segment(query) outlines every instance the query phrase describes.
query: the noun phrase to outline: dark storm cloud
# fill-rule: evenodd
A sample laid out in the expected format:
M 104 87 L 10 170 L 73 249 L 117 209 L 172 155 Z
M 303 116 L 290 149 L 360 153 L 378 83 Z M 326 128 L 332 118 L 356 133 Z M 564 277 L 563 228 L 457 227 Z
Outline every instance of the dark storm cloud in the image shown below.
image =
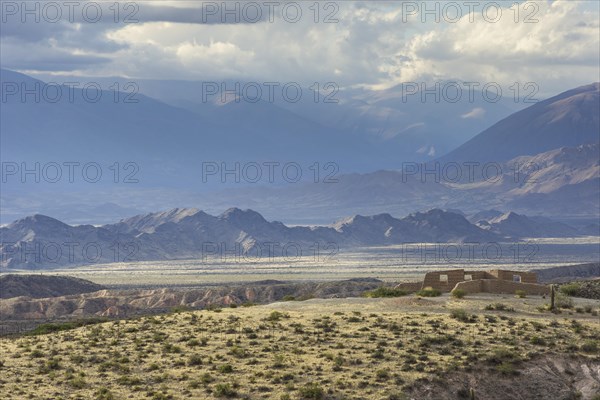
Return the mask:
M 2 46 L 2 66 L 8 68 L 31 69 L 51 71 L 81 69 L 87 65 L 91 66 L 108 62 L 110 55 L 128 47 L 126 44 L 116 42 L 108 37 L 108 33 L 131 25 L 152 22 L 184 23 L 191 24 L 236 24 L 259 23 L 268 18 L 271 13 L 269 9 L 256 3 L 248 2 L 228 3 L 226 10 L 220 2 L 203 2 L 198 7 L 176 7 L 165 5 L 156 6 L 148 2 L 114 2 L 103 3 L 93 2 L 93 7 L 84 8 L 86 3 L 75 1 L 73 6 L 66 2 L 56 1 L 28 2 L 26 11 L 24 2 L 8 1 L 0 1 L 0 42 Z M 83 49 L 86 54 L 96 53 L 101 55 L 89 55 L 74 54 L 74 49 Z

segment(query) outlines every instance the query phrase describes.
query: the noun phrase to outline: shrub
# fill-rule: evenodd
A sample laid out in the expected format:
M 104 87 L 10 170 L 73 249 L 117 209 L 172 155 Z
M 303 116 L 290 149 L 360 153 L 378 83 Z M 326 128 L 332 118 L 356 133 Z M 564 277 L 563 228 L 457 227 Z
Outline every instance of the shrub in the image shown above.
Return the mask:
M 384 381 L 389 379 L 390 377 L 389 371 L 386 369 L 381 369 L 376 372 L 376 377 L 378 381 Z
M 70 385 L 75 388 L 80 389 L 84 388 L 87 384 L 84 378 L 82 377 L 76 377 L 72 379 L 69 382 Z
M 274 357 L 274 362 L 272 366 L 273 368 L 277 369 L 284 368 L 285 366 L 285 358 L 283 354 L 276 354 Z
M 559 292 L 555 297 L 555 306 L 558 308 L 562 308 L 569 309 L 573 307 L 573 300 L 567 295 L 562 292 Z
M 114 395 L 110 392 L 110 390 L 104 387 L 100 387 L 96 392 L 95 395 L 95 399 L 100 400 L 112 400 L 114 399 Z
M 537 345 L 546 345 L 546 340 L 541 337 L 537 336 L 533 336 L 530 340 L 531 343 Z
M 403 290 L 387 287 L 382 286 L 374 290 L 363 293 L 365 297 L 374 298 L 382 298 L 399 297 L 407 295 L 407 292 Z
M 470 322 L 472 321 L 472 317 L 463 309 L 456 309 L 451 311 L 451 317 L 463 322 Z
M 176 314 L 193 310 L 192 308 L 184 305 L 179 305 L 171 308 L 170 312 L 173 314 Z
M 527 292 L 523 290 L 516 290 L 515 293 L 516 296 L 520 298 L 526 298 L 527 294 Z
M 417 296 L 426 297 L 437 297 L 441 295 L 442 294 L 440 290 L 429 287 L 427 287 L 416 292 Z
M 283 318 L 285 318 L 290 317 L 286 314 L 282 313 L 278 311 L 272 311 L 267 319 L 267 320 L 272 322 L 276 322 L 282 319 Z
M 562 285 L 559 290 L 562 294 L 569 296 L 576 296 L 580 290 L 581 288 L 580 284 L 576 283 L 571 283 L 563 285 Z
M 461 289 L 454 289 L 451 293 L 453 297 L 461 299 L 467 295 L 467 293 L 465 290 Z
M 46 362 L 41 365 L 40 368 L 40 372 L 43 373 L 49 373 L 49 372 L 57 370 L 61 368 L 61 366 L 59 362 L 59 359 L 55 358 L 51 358 L 51 359 L 46 360 Z
M 238 393 L 232 388 L 230 384 L 217 384 L 216 386 L 215 384 L 214 392 L 215 396 L 220 397 L 235 397 Z
M 197 354 L 194 354 L 190 356 L 187 363 L 188 366 L 195 366 L 202 365 L 202 360 L 201 356 Z
M 44 356 L 44 353 L 38 349 L 34 349 L 30 354 L 30 357 L 35 358 L 40 358 Z
M 496 365 L 508 362 L 512 363 L 517 362 L 521 360 L 519 355 L 507 348 L 496 348 L 491 354 L 487 356 L 486 361 L 491 364 L 496 364 Z
M 282 300 L 285 301 L 294 301 L 297 299 L 293 296 L 291 295 L 288 295 L 284 296 Z
M 497 371 L 501 373 L 503 375 L 518 375 L 518 371 L 517 371 L 512 363 L 508 362 L 504 362 L 502 363 L 496 367 Z
M 316 383 L 310 383 L 299 389 L 300 398 L 305 399 L 320 400 L 324 398 L 324 391 L 322 387 Z
M 223 364 L 218 367 L 218 371 L 221 373 L 229 373 L 233 372 L 233 367 L 229 364 Z
M 587 353 L 597 353 L 599 349 L 598 344 L 598 342 L 593 340 L 588 340 L 590 341 L 587 341 L 581 345 L 581 350 Z
M 205 373 L 200 376 L 200 382 L 204 383 L 202 384 L 207 384 L 213 382 L 215 379 L 209 373 Z
M 485 310 L 491 311 L 492 310 L 501 311 L 505 311 L 514 312 L 514 308 L 508 306 L 502 303 L 493 303 L 495 304 L 490 304 L 486 306 L 485 305 Z

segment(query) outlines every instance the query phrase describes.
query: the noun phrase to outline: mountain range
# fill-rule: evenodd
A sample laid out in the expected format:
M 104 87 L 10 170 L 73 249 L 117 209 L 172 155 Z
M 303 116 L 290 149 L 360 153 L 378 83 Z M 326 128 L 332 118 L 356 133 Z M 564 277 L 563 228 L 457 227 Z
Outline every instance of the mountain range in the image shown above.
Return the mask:
M 502 163 L 491 163 L 488 175 L 480 169 L 473 172 L 473 179 L 466 178 L 469 171 L 468 164 L 458 164 L 465 179 L 457 180 L 448 172 L 444 174 L 443 169 L 446 164 L 413 164 L 417 171 L 378 171 L 366 174 L 351 174 L 341 175 L 336 183 L 309 183 L 285 187 L 262 187 L 225 190 L 214 195 L 208 194 L 197 199 L 205 209 L 213 210 L 226 208 L 232 204 L 241 207 L 267 211 L 272 218 L 285 219 L 301 210 L 301 214 L 293 220 L 297 223 L 312 223 L 355 213 L 366 214 L 382 213 L 405 214 L 417 209 L 424 210 L 432 208 L 459 209 L 468 214 L 473 214 L 483 210 L 492 209 L 571 220 L 581 220 L 588 224 L 597 222 L 600 211 L 600 147 L 598 143 L 569 147 L 565 147 L 530 156 L 520 156 Z M 427 169 L 439 172 L 427 175 Z
M 252 208 L 267 217 L 293 224 L 328 224 L 347 215 L 402 214 L 434 208 L 460 209 L 469 214 L 492 208 L 522 214 L 580 220 L 582 224 L 592 224 L 600 215 L 600 84 L 596 83 L 572 89 L 524 109 L 511 101 L 492 104 L 463 102 L 423 103 L 419 95 L 406 97 L 402 85 L 385 90 L 340 89 L 338 104 L 315 104 L 308 95 L 297 103 L 236 100 L 199 102 L 199 82 L 141 80 L 135 103 L 122 102 L 128 93 L 103 90 L 100 102 L 85 101 L 85 90 L 73 89 L 73 102 L 64 94 L 57 102 L 29 101 L 34 95 L 6 95 L 0 111 L 1 159 L 18 167 L 20 171 L 3 179 L 1 224 L 36 213 L 51 215 L 67 222 L 105 224 L 128 215 L 175 207 L 198 207 L 212 214 L 231 207 Z M 231 168 L 235 163 L 294 162 L 301 165 L 302 177 L 298 183 L 285 182 L 278 175 L 275 183 L 223 180 L 219 173 L 204 183 L 201 169 L 206 160 Z M 22 176 L 26 168 L 63 162 L 98 163 L 102 168 L 102 180 L 91 183 L 76 175 L 73 183 L 67 180 L 68 170 L 63 167 L 60 182 L 33 181 L 33 174 Z M 3 84 L 14 83 L 31 87 L 45 83 L 26 75 L 2 69 L 0 75 Z M 320 180 L 313 182 L 315 161 L 319 163 Z M 333 170 L 334 182 L 324 182 L 323 178 Z M 131 172 L 135 183 L 125 182 Z M 459 179 L 453 177 L 458 163 Z M 330 161 L 332 170 L 322 168 Z
M 34 215 L 16 221 L 0 229 L 2 269 L 39 269 L 99 263 L 188 259 L 218 260 L 245 257 L 257 259 L 279 257 L 287 258 L 313 254 L 315 247 L 337 251 L 342 248 L 417 243 L 501 242 L 526 237 L 542 237 L 575 236 L 587 234 L 567 225 L 547 220 L 534 219 L 510 213 L 471 223 L 462 213 L 437 209 L 414 213 L 402 218 L 395 218 L 386 213 L 372 216 L 357 215 L 343 219 L 330 226 L 288 226 L 276 221 L 270 222 L 255 211 L 232 208 L 215 217 L 197 209 L 184 208 L 140 215 L 102 226 L 82 225 L 72 226 L 45 215 Z

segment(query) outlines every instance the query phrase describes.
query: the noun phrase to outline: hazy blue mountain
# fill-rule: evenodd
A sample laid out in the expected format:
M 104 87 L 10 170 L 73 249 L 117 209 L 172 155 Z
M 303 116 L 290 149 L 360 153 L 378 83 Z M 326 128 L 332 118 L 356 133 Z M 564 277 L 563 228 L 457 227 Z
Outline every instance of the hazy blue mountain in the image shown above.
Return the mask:
M 398 171 L 379 171 L 368 174 L 357 174 L 341 175 L 337 183 L 323 184 L 305 184 L 281 188 L 257 188 L 226 191 L 214 196 L 204 196 L 200 201 L 203 208 L 224 207 L 231 201 L 243 207 L 251 207 L 274 217 L 287 220 L 301 210 L 301 215 L 296 217 L 295 222 L 325 221 L 355 213 L 365 215 L 383 213 L 405 214 L 417 209 L 441 208 L 449 210 L 459 209 L 471 214 L 476 214 L 478 219 L 469 219 L 474 223 L 481 219 L 487 219 L 488 215 L 477 215 L 482 209 L 511 209 L 521 213 L 566 218 L 575 216 L 597 218 L 600 210 L 600 145 L 596 143 L 572 147 L 565 147 L 532 156 L 521 156 L 500 164 L 499 174 L 491 179 L 483 179 L 481 175 L 471 181 L 454 183 L 442 178 Z M 494 216 L 503 214 L 499 210 Z
M 494 210 L 495 209 L 491 209 L 489 210 L 484 210 L 480 211 L 468 216 L 467 219 L 471 222 L 476 224 L 480 221 L 488 221 L 491 219 L 495 218 L 504 214 L 502 211 Z
M 14 222 L 0 229 L 2 240 L 0 247 L 3 268 L 16 268 L 29 269 L 88 264 L 130 261 L 179 259 L 212 257 L 225 258 L 248 256 L 257 258 L 305 255 L 310 255 L 315 248 L 343 248 L 359 246 L 428 242 L 498 241 L 504 238 L 469 223 L 462 215 L 441 210 L 432 210 L 398 219 L 386 214 L 369 217 L 356 216 L 342 220 L 332 226 L 299 226 L 289 227 L 277 221 L 271 222 L 255 211 L 232 208 L 217 216 L 213 216 L 196 209 L 177 209 L 135 216 L 116 223 L 97 227 L 89 225 L 70 226 L 48 216 L 34 215 Z
M 527 155 L 531 156 L 561 147 L 571 147 L 600 141 L 600 83 L 594 83 L 564 92 L 511 115 L 497 123 L 441 158 L 443 162 L 458 161 L 503 162 L 519 156 Z
M 268 88 L 260 83 L 262 99 L 253 103 L 254 90 L 246 91 L 247 100 L 242 94 L 227 94 L 222 101 L 220 85 L 224 84 L 227 91 L 234 91 L 238 82 L 241 91 L 246 82 L 233 80 L 214 82 L 167 80 L 130 79 L 118 77 L 88 78 L 108 86 L 118 81 L 122 86 L 132 81 L 139 87 L 140 93 L 180 108 L 186 109 L 213 122 L 240 130 L 253 129 L 257 143 L 274 131 L 291 135 L 298 131 L 302 132 L 302 137 L 314 144 L 313 150 L 333 146 L 352 159 L 319 159 L 314 161 L 337 161 L 345 172 L 367 172 L 379 169 L 397 169 L 403 161 L 423 161 L 430 160 L 456 147 L 491 125 L 526 105 L 507 96 L 496 103 L 485 102 L 479 90 L 471 100 L 465 87 L 460 81 L 440 82 L 438 99 L 431 95 L 423 97 L 420 88 L 413 94 L 406 94 L 407 88 L 401 85 L 382 90 L 372 90 L 364 88 L 340 88 L 336 91 L 324 88 L 324 82 L 319 84 L 321 91 L 319 96 L 315 97 L 315 87 L 303 87 L 300 99 L 294 102 L 286 101 L 282 93 L 282 83 L 273 90 L 271 100 Z M 457 101 L 447 98 L 454 92 L 443 89 L 447 84 L 460 86 L 462 91 Z M 219 85 L 218 93 L 212 94 L 207 93 L 207 85 Z M 279 141 L 283 147 L 287 141 Z M 347 146 L 347 151 L 341 151 Z
M 125 102 L 128 93 L 111 91 L 108 85 L 102 86 L 103 91 L 55 85 L 47 85 L 43 82 L 13 71 L 1 70 L 0 77 L 3 87 L 18 87 L 20 92 L 14 95 L 6 94 L 0 114 L 2 134 L 2 160 L 30 163 L 66 162 L 75 161 L 84 164 L 89 161 L 101 163 L 106 167 L 105 175 L 111 173 L 107 168 L 115 162 L 135 162 L 138 167 L 139 186 L 148 187 L 164 186 L 182 188 L 193 186 L 200 190 L 209 186 L 202 182 L 202 162 L 228 163 L 230 168 L 234 163 L 276 161 L 284 163 L 293 162 L 308 166 L 316 162 L 336 162 L 339 168 L 350 172 L 361 168 L 369 170 L 377 149 L 361 138 L 349 138 L 343 134 L 267 103 L 252 104 L 244 102 L 207 105 L 209 112 L 196 112 L 173 106 L 138 93 L 133 96 L 134 103 Z M 39 93 L 39 100 L 31 94 L 21 96 L 24 89 Z M 95 103 L 88 99 L 99 95 L 99 100 Z M 58 89 L 62 95 L 54 97 Z
M 566 224 L 541 217 L 529 217 L 512 212 L 508 212 L 498 216 L 485 220 L 481 220 L 477 222 L 477 226 L 503 236 L 533 237 L 573 237 L 582 234 L 577 229 Z
M 498 241 L 504 238 L 495 233 L 487 232 L 470 223 L 460 214 L 436 209 L 429 210 L 429 211 L 413 213 L 401 219 L 397 219 L 386 213 L 368 217 L 357 215 L 337 222 L 334 227 L 345 236 L 353 238 L 359 242 L 373 245 L 424 242 L 465 242 Z
M 418 171 L 379 171 L 367 174 L 353 174 L 340 176 L 338 183 L 329 185 L 308 184 L 289 188 L 263 190 L 259 188 L 229 192 L 222 198 L 232 198 L 239 204 L 261 210 L 261 205 L 275 216 L 293 214 L 295 209 L 301 209 L 307 221 L 353 213 L 372 214 L 387 212 L 402 214 L 417 209 L 437 208 L 460 209 L 472 214 L 490 208 L 510 209 L 527 214 L 568 217 L 580 216 L 597 217 L 600 211 L 600 169 L 599 85 L 593 84 L 571 90 L 515 113 L 480 134 L 462 147 L 436 161 L 425 164 L 410 164 Z M 455 182 L 442 173 L 427 174 L 427 170 L 439 171 L 456 161 L 463 177 Z M 491 162 L 499 169 L 485 175 L 478 166 L 470 178 L 467 165 L 468 161 Z M 207 201 L 206 206 L 214 203 Z
M 430 95 L 423 97 L 419 88 L 416 93 L 408 95 L 406 87 L 398 85 L 385 90 L 353 89 L 342 88 L 334 94 L 332 90 L 323 90 L 315 102 L 315 92 L 309 88 L 303 88 L 303 95 L 298 102 L 286 102 L 280 94 L 275 96 L 272 102 L 268 99 L 255 103 L 242 102 L 238 104 L 232 101 L 226 102 L 230 107 L 216 111 L 230 121 L 236 121 L 239 116 L 243 117 L 240 121 L 252 121 L 254 113 L 260 114 L 267 109 L 269 117 L 277 127 L 277 120 L 289 121 L 285 129 L 292 129 L 297 120 L 303 126 L 308 120 L 329 131 L 328 137 L 342 131 L 344 137 L 337 142 L 338 147 L 349 141 L 362 140 L 377 149 L 377 156 L 363 165 L 368 166 L 367 170 L 399 168 L 403 161 L 423 161 L 430 160 L 454 148 L 512 112 L 526 106 L 507 98 L 493 104 L 484 101 L 480 93 L 472 101 L 465 90 L 456 103 L 441 96 L 437 99 Z M 143 80 L 139 82 L 141 92 L 164 101 L 204 115 L 212 114 L 221 101 L 220 93 L 208 97 L 208 102 L 202 102 L 202 83 L 190 81 L 157 81 Z M 234 82 L 226 82 L 226 88 L 234 88 Z M 334 102 L 323 102 L 328 94 Z M 354 156 L 359 157 L 366 152 L 364 148 Z M 445 82 L 441 82 L 439 93 L 443 91 Z M 365 172 L 363 168 L 353 172 Z M 286 114 L 284 110 L 294 115 Z
M 254 103 L 216 100 L 198 105 L 193 100 L 195 85 L 184 91 L 185 82 L 155 82 L 154 95 L 164 89 L 166 98 L 175 103 L 177 94 L 183 93 L 185 106 L 173 106 L 140 94 L 136 104 L 120 104 L 113 101 L 114 92 L 103 92 L 102 101 L 92 104 L 82 100 L 83 92 L 76 89 L 73 103 L 65 96 L 57 103 L 22 101 L 19 96 L 9 97 L 0 110 L 1 154 L 3 161 L 50 162 L 76 161 L 83 164 L 91 160 L 103 164 L 103 180 L 95 184 L 86 183 L 79 177 L 74 184 L 66 183 L 66 176 L 59 184 L 22 184 L 17 177 L 10 177 L 0 194 L 3 207 L 2 223 L 34 213 L 48 214 L 73 223 L 107 223 L 113 211 L 118 218 L 138 212 L 177 207 L 199 207 L 212 213 L 234 206 L 254 209 L 271 218 L 294 223 L 329 223 L 346 215 L 403 214 L 432 208 L 459 209 L 471 214 L 486 209 L 512 210 L 529 215 L 597 217 L 600 180 L 598 136 L 598 83 L 577 88 L 515 113 L 483 132 L 463 147 L 437 161 L 442 164 L 459 153 L 466 161 L 491 153 L 502 159 L 499 179 L 454 182 L 402 172 L 403 150 L 416 151 L 408 136 L 394 134 L 395 128 L 429 116 L 437 132 L 444 132 L 442 125 L 454 126 L 450 116 L 463 111 L 463 105 L 423 104 L 416 95 L 403 102 L 401 86 L 378 92 L 356 89 L 340 92 L 340 103 L 323 105 L 304 99 L 294 105 L 261 101 Z M 203 161 L 235 163 L 273 161 L 302 163 L 303 182 L 287 185 L 279 175 L 273 185 L 266 182 L 232 184 L 230 177 L 225 185 L 218 174 L 203 183 L 201 167 Z M 120 181 L 131 171 L 123 169 L 125 162 L 134 161 L 138 169 L 135 184 L 114 183 L 111 167 L 116 160 L 120 163 Z M 1 70 L 2 81 L 23 83 L 30 86 L 40 82 L 19 73 Z M 324 163 L 331 161 L 337 166 L 334 182 L 324 183 Z M 354 170 L 367 169 L 380 163 L 397 165 L 396 169 L 362 173 L 345 173 Z M 319 183 L 310 183 L 314 173 L 310 168 L 316 160 L 320 163 Z M 427 154 L 430 150 L 428 139 L 420 143 Z M 557 143 L 574 143 L 569 147 L 552 147 Z M 419 154 L 425 161 L 434 155 Z

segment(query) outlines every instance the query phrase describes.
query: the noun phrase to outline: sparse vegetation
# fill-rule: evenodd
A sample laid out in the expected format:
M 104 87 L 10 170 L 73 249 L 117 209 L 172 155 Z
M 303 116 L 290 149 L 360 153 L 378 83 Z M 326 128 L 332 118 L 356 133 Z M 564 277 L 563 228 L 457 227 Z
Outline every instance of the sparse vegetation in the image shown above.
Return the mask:
M 63 322 L 53 323 L 46 323 L 38 325 L 38 326 L 27 334 L 31 335 L 43 335 L 55 332 L 70 330 L 80 327 L 90 325 L 102 323 L 108 320 L 105 318 L 92 318 L 88 319 L 84 319 L 76 321 Z
M 369 291 L 364 294 L 365 297 L 376 298 L 382 298 L 399 297 L 407 295 L 407 292 L 402 290 L 383 286 L 371 291 Z
M 490 304 L 485 307 L 485 310 L 492 311 L 490 310 L 501 311 L 515 312 L 514 308 L 502 303 L 493 303 L 495 304 Z
M 299 394 L 302 399 L 319 400 L 324 398 L 325 393 L 322 387 L 316 383 L 309 383 L 303 387 L 299 390 Z
M 462 322 L 473 322 L 474 318 L 474 317 L 468 314 L 466 310 L 462 309 L 455 309 L 451 311 L 451 314 L 452 318 L 456 319 Z
M 567 309 L 573 308 L 573 301 L 569 295 L 567 295 L 563 292 L 560 292 L 556 294 L 555 302 L 555 306 L 558 308 Z
M 516 289 L 515 294 L 518 298 L 526 298 L 527 296 L 527 292 L 523 290 L 517 290 Z
M 304 303 L 290 303 L 269 307 L 225 308 L 219 313 L 209 310 L 181 311 L 120 321 L 109 321 L 65 329 L 43 328 L 34 334 L 0 340 L 0 366 L 3 376 L 0 386 L 5 399 L 39 398 L 38 392 L 57 399 L 70 392 L 74 398 L 109 399 L 264 398 L 296 400 L 373 398 L 378 399 L 398 399 L 421 398 L 411 391 L 426 381 L 432 384 L 441 376 L 462 371 L 484 370 L 517 379 L 525 362 L 547 351 L 592 360 L 597 356 L 600 332 L 591 312 L 596 310 L 587 304 L 576 304 L 583 310 L 566 321 L 554 319 L 550 322 L 530 317 L 511 307 L 522 307 L 521 302 L 508 295 L 505 303 L 486 304 L 476 297 L 463 304 L 473 307 L 448 310 L 444 307 L 457 303 L 447 299 L 432 299 L 426 302 L 411 297 L 363 301 L 357 308 L 343 309 L 322 306 L 304 309 Z M 421 302 L 419 312 L 407 312 L 401 305 Z M 443 306 L 437 311 L 431 311 L 432 304 Z M 529 309 L 533 310 L 544 300 L 540 300 Z
M 451 295 L 455 298 L 461 299 L 465 297 L 467 294 L 467 292 L 465 290 L 461 289 L 454 289 L 453 291 L 452 289 Z

